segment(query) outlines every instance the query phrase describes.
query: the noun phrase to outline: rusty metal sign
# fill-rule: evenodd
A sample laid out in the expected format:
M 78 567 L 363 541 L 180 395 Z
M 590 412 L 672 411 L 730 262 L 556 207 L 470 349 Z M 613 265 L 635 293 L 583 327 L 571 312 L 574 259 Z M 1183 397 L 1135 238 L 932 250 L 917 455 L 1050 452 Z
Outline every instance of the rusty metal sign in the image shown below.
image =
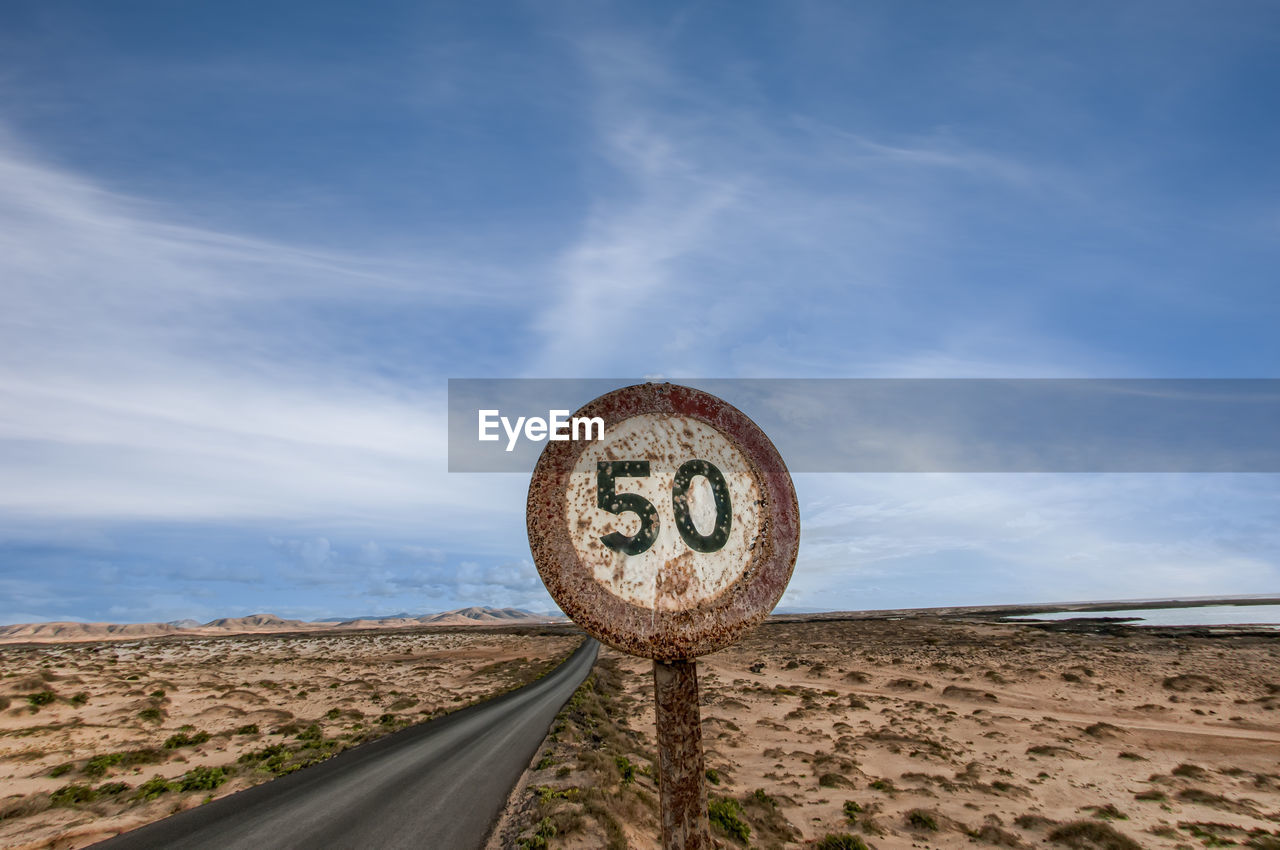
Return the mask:
M 552 597 L 569 616 L 595 638 L 625 652 L 665 662 L 685 661 L 727 646 L 765 618 L 783 594 L 794 568 L 799 536 L 798 506 L 790 475 L 774 446 L 750 418 L 723 400 L 689 387 L 653 383 L 627 387 L 606 394 L 585 405 L 573 416 L 604 419 L 604 439 L 549 442 L 536 465 L 528 495 L 527 526 L 535 564 Z
M 792 481 L 775 447 L 753 421 L 723 400 L 695 389 L 667 384 L 642 384 L 609 392 L 576 411 L 575 418 L 603 421 L 603 436 L 598 440 L 549 442 L 535 466 L 528 497 L 527 524 L 533 559 L 546 586 L 560 607 L 592 636 L 624 652 L 654 659 L 655 712 L 658 732 L 660 805 L 664 847 L 670 850 L 710 850 L 709 830 L 695 658 L 729 645 L 766 617 L 783 594 L 794 568 L 799 538 L 798 506 Z

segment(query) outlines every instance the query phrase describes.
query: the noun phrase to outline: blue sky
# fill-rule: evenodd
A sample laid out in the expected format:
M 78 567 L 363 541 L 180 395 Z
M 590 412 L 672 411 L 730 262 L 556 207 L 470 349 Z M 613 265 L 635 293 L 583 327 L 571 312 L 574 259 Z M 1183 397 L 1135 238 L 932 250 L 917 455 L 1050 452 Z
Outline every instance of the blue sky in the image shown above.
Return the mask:
M 501 603 L 548 609 L 524 540 L 521 475 L 450 475 L 444 470 L 447 377 L 1276 377 L 1280 348 L 1280 119 L 1271 104 L 1280 86 L 1280 9 L 1271 3 L 432 3 L 10 3 L 0 5 L 0 621 L 200 619 L 266 610 L 304 618 Z M 1266 475 L 798 475 L 805 535 L 787 606 L 850 608 L 1280 591 L 1279 487 Z

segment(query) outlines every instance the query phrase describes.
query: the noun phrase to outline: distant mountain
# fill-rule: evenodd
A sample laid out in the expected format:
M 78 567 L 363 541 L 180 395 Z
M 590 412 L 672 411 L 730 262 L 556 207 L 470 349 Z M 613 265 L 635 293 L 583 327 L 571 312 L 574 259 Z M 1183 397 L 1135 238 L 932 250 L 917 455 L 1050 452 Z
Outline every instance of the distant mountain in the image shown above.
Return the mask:
M 335 628 L 392 628 L 406 626 L 415 626 L 420 625 L 417 619 L 410 617 L 384 617 L 382 618 L 361 618 L 339 621 L 330 625 Z
M 564 621 L 560 614 L 540 614 L 517 608 L 498 608 L 483 606 L 473 606 L 456 610 L 415 617 L 406 613 L 380 617 L 332 618 L 310 622 L 282 618 L 274 614 L 264 613 L 240 617 L 220 618 L 204 623 L 189 619 L 160 623 L 125 624 L 60 622 L 0 626 L 0 643 L 89 641 L 116 639 L 137 639 L 169 635 L 208 636 L 304 631 L 322 631 L 352 629 L 382 629 L 433 626 L 460 626 L 546 623 Z
M 0 642 L 21 642 L 26 641 L 43 642 L 76 641 L 115 638 L 141 638 L 182 632 L 179 627 L 165 623 L 123 624 L 64 622 L 35 623 L 0 626 Z
M 546 622 L 559 618 L 538 614 L 517 608 L 499 608 L 474 606 L 416 618 L 419 623 L 435 625 L 457 625 Z
M 333 617 L 316 620 L 315 623 L 333 624 L 346 627 L 378 627 L 420 625 L 462 625 L 543 622 L 550 622 L 564 619 L 563 615 L 530 612 L 524 609 L 509 607 L 471 606 L 465 608 L 419 616 L 403 612 L 391 615 L 348 618 Z
M 311 621 L 317 623 L 345 623 L 357 621 L 377 621 L 397 619 L 415 619 L 414 615 L 407 612 L 399 612 L 399 613 L 384 615 L 360 615 L 352 617 L 333 617 L 321 618 Z
M 234 618 L 220 618 L 204 624 L 203 628 L 210 629 L 221 629 L 231 631 L 246 631 L 277 630 L 283 628 L 304 628 L 311 625 L 299 620 L 286 620 L 272 614 L 255 614 L 244 617 Z

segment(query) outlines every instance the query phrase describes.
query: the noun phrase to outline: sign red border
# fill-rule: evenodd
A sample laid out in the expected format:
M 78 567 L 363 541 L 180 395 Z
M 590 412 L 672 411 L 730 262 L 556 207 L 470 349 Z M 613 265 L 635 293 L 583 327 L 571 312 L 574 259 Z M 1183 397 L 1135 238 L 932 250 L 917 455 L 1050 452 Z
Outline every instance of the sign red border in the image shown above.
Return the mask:
M 794 569 L 799 539 L 798 505 L 791 477 L 772 442 L 750 418 L 725 401 L 699 390 L 667 383 L 650 383 L 626 387 L 600 396 L 574 413 L 574 417 L 602 417 L 607 432 L 621 421 L 642 414 L 684 416 L 696 419 L 720 431 L 745 456 L 762 491 L 760 531 L 742 576 L 719 595 L 693 608 L 679 611 L 657 611 L 632 604 L 608 591 L 595 580 L 592 568 L 582 562 L 570 538 L 566 514 L 568 479 L 587 441 L 549 441 L 535 467 L 527 499 L 527 528 L 534 561 L 545 585 L 562 610 L 592 636 L 626 653 L 666 661 L 688 660 L 732 644 L 769 614 L 784 592 Z

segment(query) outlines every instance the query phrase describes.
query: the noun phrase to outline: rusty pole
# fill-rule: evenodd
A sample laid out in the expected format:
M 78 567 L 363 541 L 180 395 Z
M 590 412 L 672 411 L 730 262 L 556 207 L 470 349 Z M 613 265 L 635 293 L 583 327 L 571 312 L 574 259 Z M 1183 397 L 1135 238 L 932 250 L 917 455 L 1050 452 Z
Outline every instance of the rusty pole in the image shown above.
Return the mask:
M 702 746 L 696 666 L 694 661 L 663 662 L 654 660 L 655 701 L 659 756 L 659 786 L 664 850 L 711 850 L 707 812 L 704 758 Z

